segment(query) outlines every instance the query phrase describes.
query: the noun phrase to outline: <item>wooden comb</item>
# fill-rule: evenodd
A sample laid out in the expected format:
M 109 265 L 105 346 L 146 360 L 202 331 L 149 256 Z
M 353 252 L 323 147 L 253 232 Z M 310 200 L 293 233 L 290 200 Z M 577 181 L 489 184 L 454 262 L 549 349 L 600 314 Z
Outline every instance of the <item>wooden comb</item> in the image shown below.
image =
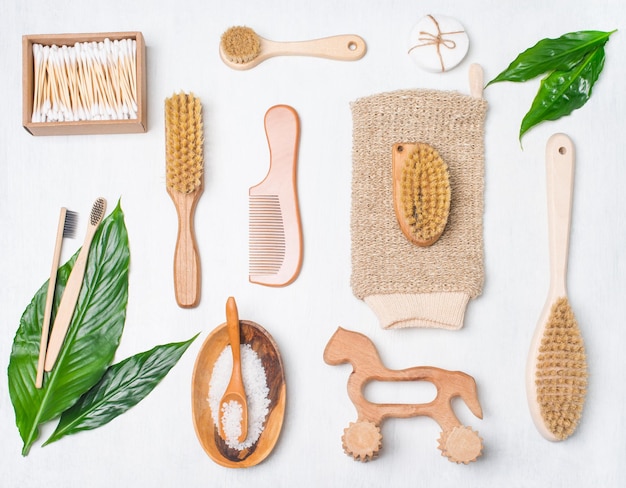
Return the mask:
M 292 107 L 285 105 L 275 105 L 266 112 L 264 121 L 266 134 L 270 152 L 270 165 L 269 170 L 263 181 L 249 189 L 249 263 L 249 282 L 278 287 L 288 285 L 296 279 L 300 271 L 302 260 L 302 235 L 296 187 L 296 171 L 300 128 L 298 114 Z

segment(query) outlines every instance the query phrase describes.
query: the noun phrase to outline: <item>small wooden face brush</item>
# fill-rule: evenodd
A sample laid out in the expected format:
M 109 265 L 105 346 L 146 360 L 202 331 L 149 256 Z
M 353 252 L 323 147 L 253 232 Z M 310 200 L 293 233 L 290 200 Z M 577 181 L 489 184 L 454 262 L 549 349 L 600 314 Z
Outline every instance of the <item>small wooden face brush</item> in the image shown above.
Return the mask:
M 547 439 L 553 441 L 564 440 L 574 432 L 580 420 L 586 395 L 587 381 L 587 366 L 583 340 L 567 296 L 566 282 L 574 171 L 574 147 L 572 142 L 565 134 L 555 134 L 548 141 L 546 148 L 546 162 L 550 259 L 550 288 L 546 303 L 540 317 L 532 340 L 527 367 L 527 394 L 531 415 L 538 430 Z
M 165 100 L 166 169 L 166 181 L 167 191 L 174 203 L 178 217 L 178 232 L 174 260 L 174 276 L 175 296 L 179 306 L 187 308 L 197 306 L 200 298 L 201 273 L 199 255 L 196 242 L 193 220 L 196 206 L 203 189 L 203 133 L 202 110 L 200 100 L 192 94 L 179 93 Z
M 106 200 L 103 198 L 98 198 L 93 204 L 85 238 L 83 245 L 77 257 L 65 287 L 54 322 L 47 350 L 45 362 L 45 371 L 51 371 L 57 359 L 66 336 L 79 296 L 86 268 L 91 243 L 96 231 L 105 215 L 106 207 Z
M 230 28 L 222 34 L 220 45 L 220 55 L 225 64 L 234 69 L 241 70 L 250 69 L 268 58 L 276 56 L 292 55 L 311 56 L 344 61 L 352 61 L 360 59 L 365 55 L 366 49 L 365 41 L 361 37 L 354 35 L 341 35 L 306 41 L 296 42 L 278 42 L 265 39 L 257 35 L 252 28 L 241 26 L 236 26 Z

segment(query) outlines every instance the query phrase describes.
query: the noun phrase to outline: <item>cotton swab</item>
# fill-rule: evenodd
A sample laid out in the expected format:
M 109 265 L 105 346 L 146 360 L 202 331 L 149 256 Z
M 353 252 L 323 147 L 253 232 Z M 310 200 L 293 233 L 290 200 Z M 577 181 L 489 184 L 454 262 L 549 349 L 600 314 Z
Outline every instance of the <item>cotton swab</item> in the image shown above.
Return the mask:
M 32 44 L 34 74 L 32 122 L 44 122 L 94 120 L 137 119 L 136 64 L 136 40 L 131 39 L 111 40 L 107 38 L 99 42 L 78 42 L 71 46 L 65 46 Z

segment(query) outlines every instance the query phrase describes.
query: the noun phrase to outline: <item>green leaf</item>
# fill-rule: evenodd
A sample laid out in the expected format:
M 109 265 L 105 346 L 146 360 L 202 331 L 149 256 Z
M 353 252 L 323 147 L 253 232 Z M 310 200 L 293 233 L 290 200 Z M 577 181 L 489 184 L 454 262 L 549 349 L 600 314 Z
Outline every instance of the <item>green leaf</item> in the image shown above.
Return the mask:
M 38 358 L 47 282 L 39 289 L 21 317 L 20 324 L 14 340 L 8 370 L 9 391 L 16 417 L 16 423 L 23 441 L 22 455 L 27 455 L 34 441 L 39 437 L 39 425 L 58 416 L 72 405 L 100 379 L 112 361 L 123 331 L 127 304 L 129 259 L 128 238 L 120 203 L 102 223 L 96 233 L 90 248 L 85 276 L 76 308 L 62 350 L 52 371 L 44 376 L 44 388 L 36 389 L 34 385 Z M 59 269 L 54 305 L 56 310 L 77 254 Z
M 187 341 L 157 346 L 149 351 L 138 354 L 108 368 L 102 379 L 71 408 L 64 413 L 54 433 L 43 445 L 49 444 L 63 437 L 80 431 L 93 429 L 106 424 L 138 403 L 151 392 L 177 362 L 192 342 L 196 339 L 197 335 Z
M 532 47 L 519 54 L 509 66 L 495 78 L 489 82 L 487 86 L 497 82 L 507 81 L 518 82 L 523 82 L 553 71 L 568 71 L 578 65 L 583 58 L 590 52 L 603 47 L 615 30 L 610 32 L 596 31 L 582 31 L 569 33 L 555 39 L 543 39 Z
M 568 71 L 556 71 L 542 80 L 539 90 L 530 109 L 523 119 L 521 124 L 519 136 L 520 140 L 529 129 L 543 121 L 554 120 L 566 115 L 583 106 L 589 99 L 592 93 L 592 89 L 603 68 L 605 57 L 604 48 L 600 47 L 586 56 L 583 61 Z

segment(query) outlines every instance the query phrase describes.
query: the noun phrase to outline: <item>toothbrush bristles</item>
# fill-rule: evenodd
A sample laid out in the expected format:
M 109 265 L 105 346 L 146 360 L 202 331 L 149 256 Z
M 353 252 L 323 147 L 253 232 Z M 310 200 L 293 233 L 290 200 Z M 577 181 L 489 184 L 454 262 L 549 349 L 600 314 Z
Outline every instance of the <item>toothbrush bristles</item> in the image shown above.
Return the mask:
M 78 217 L 78 213 L 70 210 L 66 210 L 66 212 L 63 230 L 63 238 L 74 238 L 76 234 L 76 230 Z

